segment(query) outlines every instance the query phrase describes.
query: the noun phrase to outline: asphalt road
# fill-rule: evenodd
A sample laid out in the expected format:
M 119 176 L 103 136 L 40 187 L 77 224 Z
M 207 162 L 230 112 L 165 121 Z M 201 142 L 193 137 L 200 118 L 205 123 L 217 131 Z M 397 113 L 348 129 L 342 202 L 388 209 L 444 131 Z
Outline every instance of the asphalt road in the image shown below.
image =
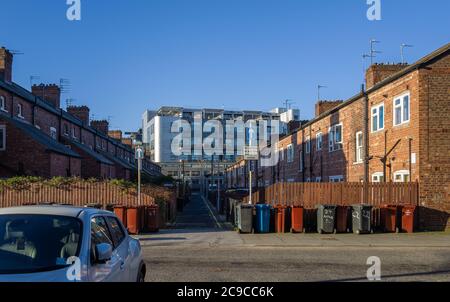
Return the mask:
M 284 234 L 252 235 L 240 235 L 223 227 L 208 204 L 198 196 L 194 196 L 191 202 L 178 218 L 174 229 L 163 231 L 159 234 L 141 237 L 141 241 L 148 270 L 146 281 L 183 282 L 210 281 L 221 282 L 237 282 L 324 281 L 367 281 L 366 274 L 369 265 L 366 264 L 368 257 L 377 256 L 381 261 L 381 281 L 450 281 L 450 234 L 424 234 L 411 236 L 388 234 L 373 235 L 362 237 L 354 235 L 334 235 L 326 236 L 313 234 L 301 235 Z

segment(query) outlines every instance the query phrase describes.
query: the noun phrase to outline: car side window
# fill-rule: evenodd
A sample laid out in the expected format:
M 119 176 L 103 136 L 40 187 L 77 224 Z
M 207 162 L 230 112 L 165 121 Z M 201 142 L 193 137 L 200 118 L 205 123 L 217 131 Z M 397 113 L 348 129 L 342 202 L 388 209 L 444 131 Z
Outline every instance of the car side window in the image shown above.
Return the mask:
M 124 239 L 125 239 L 126 235 L 117 218 L 109 216 L 106 217 L 106 218 L 110 228 L 112 234 L 112 238 L 116 247 L 121 244 Z
M 102 243 L 106 243 L 111 245 L 114 246 L 113 244 L 112 237 L 110 233 L 106 222 L 104 218 L 102 217 L 93 217 L 91 220 L 91 259 L 92 261 L 95 257 L 95 246 Z

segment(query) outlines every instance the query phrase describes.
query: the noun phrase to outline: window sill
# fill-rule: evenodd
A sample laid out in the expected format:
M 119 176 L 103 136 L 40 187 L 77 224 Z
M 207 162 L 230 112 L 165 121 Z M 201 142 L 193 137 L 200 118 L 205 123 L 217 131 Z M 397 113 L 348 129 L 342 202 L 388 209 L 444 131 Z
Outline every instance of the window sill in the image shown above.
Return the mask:
M 8 113 L 8 111 L 6 109 L 2 108 L 0 110 L 1 112 Z
M 407 126 L 409 126 L 410 122 L 411 121 L 406 121 L 408 122 L 404 122 L 402 123 L 397 125 L 393 125 L 394 130 L 396 128 L 401 128 Z
M 25 117 L 21 115 L 17 115 L 17 117 L 21 119 L 25 119 Z
M 353 162 L 353 165 L 361 165 L 365 162 L 363 161 L 359 161 L 357 162 Z
M 384 132 L 384 128 L 374 131 L 371 131 L 371 134 L 376 134 L 383 133 Z

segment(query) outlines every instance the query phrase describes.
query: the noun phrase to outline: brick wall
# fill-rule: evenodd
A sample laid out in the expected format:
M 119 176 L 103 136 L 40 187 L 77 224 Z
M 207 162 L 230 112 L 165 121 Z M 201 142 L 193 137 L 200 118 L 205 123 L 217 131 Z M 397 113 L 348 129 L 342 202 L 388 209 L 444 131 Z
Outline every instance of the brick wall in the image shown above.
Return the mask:
M 420 139 L 420 150 L 419 157 L 421 190 L 420 191 L 421 204 L 429 209 L 424 211 L 422 217 L 422 223 L 429 222 L 427 226 L 431 229 L 440 229 L 446 221 L 449 228 L 450 226 L 449 216 L 450 212 L 450 118 L 450 57 L 448 56 L 419 71 L 419 77 L 420 81 L 419 92 L 421 100 L 419 111 L 419 119 L 420 127 L 419 131 Z

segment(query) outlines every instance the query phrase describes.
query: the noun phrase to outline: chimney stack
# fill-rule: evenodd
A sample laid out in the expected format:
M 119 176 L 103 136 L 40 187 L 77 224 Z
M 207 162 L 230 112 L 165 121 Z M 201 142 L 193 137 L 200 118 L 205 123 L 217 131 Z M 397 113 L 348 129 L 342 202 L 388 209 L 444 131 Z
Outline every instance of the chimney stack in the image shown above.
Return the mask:
M 343 100 L 336 100 L 332 101 L 320 101 L 316 103 L 315 108 L 315 116 L 317 117 L 326 112 L 338 106 L 343 103 Z
M 68 106 L 67 108 L 67 112 L 72 115 L 76 117 L 81 120 L 84 124 L 84 125 L 88 126 L 89 124 L 90 115 L 90 111 L 89 107 L 85 106 Z
M 109 129 L 109 124 L 107 120 L 92 120 L 91 123 L 91 127 L 92 127 L 103 134 L 108 135 Z
M 372 65 L 367 69 L 366 74 L 366 90 L 374 86 L 378 83 L 382 81 L 396 73 L 408 67 L 408 64 L 404 63 L 394 64 L 379 64 L 377 63 Z
M 0 49 L 0 80 L 2 80 L 8 83 L 12 83 L 12 74 L 13 54 L 9 51 L 3 47 L 1 48 Z
M 33 85 L 32 88 L 32 94 L 33 94 L 45 100 L 50 103 L 56 108 L 60 108 L 60 104 L 61 90 L 59 86 L 55 84 L 41 84 L 39 85 Z
M 121 130 L 113 130 L 108 132 L 108 136 L 116 140 L 121 141 L 122 141 L 123 135 Z

